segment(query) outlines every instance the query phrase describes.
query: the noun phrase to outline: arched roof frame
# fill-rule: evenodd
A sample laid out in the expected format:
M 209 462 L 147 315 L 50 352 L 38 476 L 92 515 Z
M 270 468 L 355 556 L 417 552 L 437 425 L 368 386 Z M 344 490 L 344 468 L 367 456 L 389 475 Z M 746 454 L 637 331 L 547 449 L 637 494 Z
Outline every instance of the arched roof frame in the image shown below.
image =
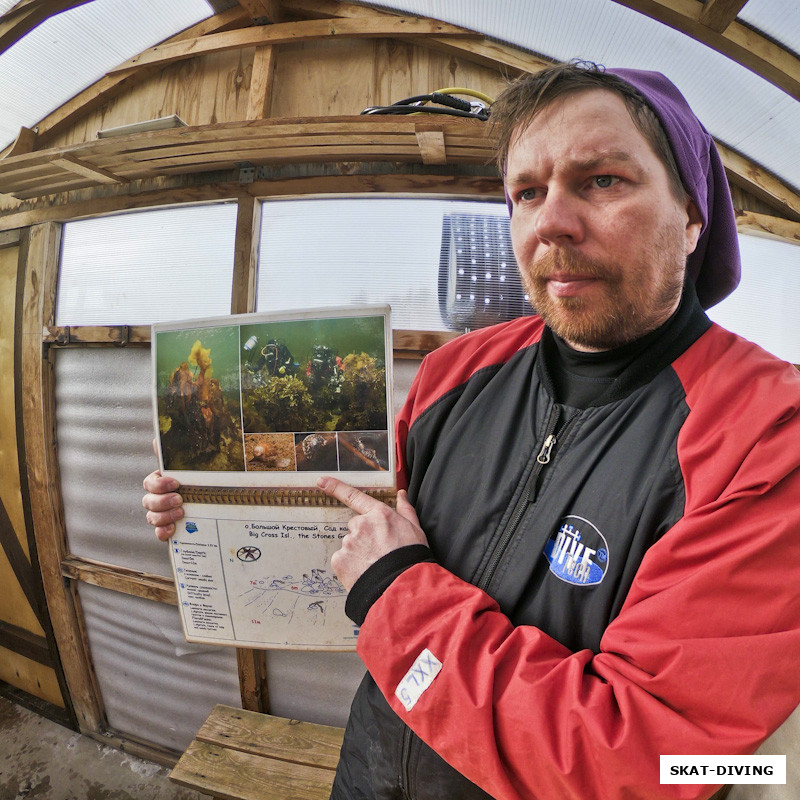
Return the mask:
M 424 38 L 426 46 L 456 52 L 460 57 L 480 63 L 502 64 L 509 75 L 546 64 L 548 60 L 454 25 L 444 24 L 437 28 L 433 20 L 397 16 L 399 12 L 328 0 L 212 0 L 216 14 L 122 64 L 43 119 L 33 130 L 24 129 L 5 157 L 26 156 L 33 162 L 39 149 L 82 114 L 109 101 L 169 62 L 195 57 L 199 52 L 211 53 L 244 46 L 263 47 L 286 40 L 296 41 L 304 25 L 309 38 L 364 35 L 389 36 L 417 42 Z M 747 2 L 733 0 L 613 0 L 683 32 L 732 59 L 774 84 L 794 99 L 800 99 L 800 60 L 791 50 L 737 19 Z M 783 238 L 800 239 L 795 225 L 783 226 L 779 219 L 800 223 L 800 196 L 793 186 L 724 143 L 718 143 L 730 181 L 773 208 L 777 221 L 769 225 Z M 7 47 L 48 17 L 92 0 L 21 0 L 0 18 L 0 50 Z M 96 143 L 87 143 L 69 152 L 60 152 L 53 160 L 58 168 L 97 184 L 119 184 L 151 176 L 146 172 L 121 175 L 84 155 L 96 148 Z M 746 228 L 757 215 L 741 213 L 741 222 Z M 70 189 L 69 183 L 53 182 L 54 191 Z M 282 22 L 287 18 L 307 17 L 307 23 Z M 342 20 L 338 25 L 326 27 L 323 20 Z M 37 196 L 23 191 L 18 197 Z M 768 224 L 757 219 L 756 228 Z M 0 184 L 0 190 L 8 191 L 7 185 Z M 415 136 L 420 147 L 423 138 Z M 254 108 L 254 120 L 260 116 Z

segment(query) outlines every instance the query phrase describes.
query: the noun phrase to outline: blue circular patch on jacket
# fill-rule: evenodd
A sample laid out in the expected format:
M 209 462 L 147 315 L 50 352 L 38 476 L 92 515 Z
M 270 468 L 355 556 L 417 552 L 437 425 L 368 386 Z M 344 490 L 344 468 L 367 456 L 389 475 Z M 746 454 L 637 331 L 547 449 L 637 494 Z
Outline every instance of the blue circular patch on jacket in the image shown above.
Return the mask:
M 550 565 L 549 570 L 559 579 L 578 586 L 587 586 L 599 584 L 606 573 L 609 561 L 608 545 L 603 535 L 594 524 L 583 518 L 576 515 L 571 515 L 564 518 L 545 546 L 544 554 Z

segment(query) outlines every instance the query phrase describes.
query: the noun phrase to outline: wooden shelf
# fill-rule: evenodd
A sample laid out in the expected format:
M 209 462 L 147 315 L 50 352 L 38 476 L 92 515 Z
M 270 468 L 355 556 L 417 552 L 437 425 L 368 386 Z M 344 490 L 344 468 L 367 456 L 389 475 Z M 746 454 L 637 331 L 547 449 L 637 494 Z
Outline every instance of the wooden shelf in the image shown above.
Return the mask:
M 100 139 L 72 146 L 35 151 L 0 159 L 0 191 L 22 200 L 114 182 L 122 183 L 172 175 L 232 169 L 243 164 L 257 166 L 278 164 L 353 161 L 377 161 L 449 164 L 461 163 L 484 164 L 491 162 L 494 151 L 489 126 L 479 120 L 452 118 L 435 119 L 431 115 L 397 116 L 364 115 L 353 117 L 270 119 L 179 128 Z

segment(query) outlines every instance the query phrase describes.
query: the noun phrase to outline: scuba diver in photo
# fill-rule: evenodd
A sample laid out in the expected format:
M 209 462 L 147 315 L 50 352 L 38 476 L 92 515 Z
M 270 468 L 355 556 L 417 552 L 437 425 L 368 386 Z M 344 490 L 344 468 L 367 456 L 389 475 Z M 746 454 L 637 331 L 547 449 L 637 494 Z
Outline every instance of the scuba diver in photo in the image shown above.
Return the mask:
M 306 376 L 309 387 L 313 390 L 319 389 L 326 386 L 335 392 L 341 391 L 341 386 L 344 376 L 343 360 L 326 345 L 314 345 L 312 356 L 306 367 Z
M 257 347 L 258 337 L 254 335 L 247 340 L 243 346 L 247 356 L 244 366 L 253 376 L 255 382 L 262 385 L 266 377 L 283 377 L 293 375 L 298 371 L 300 364 L 296 362 L 291 352 L 285 344 L 275 339 L 270 339 L 259 351 Z M 253 364 L 254 352 L 259 354 Z

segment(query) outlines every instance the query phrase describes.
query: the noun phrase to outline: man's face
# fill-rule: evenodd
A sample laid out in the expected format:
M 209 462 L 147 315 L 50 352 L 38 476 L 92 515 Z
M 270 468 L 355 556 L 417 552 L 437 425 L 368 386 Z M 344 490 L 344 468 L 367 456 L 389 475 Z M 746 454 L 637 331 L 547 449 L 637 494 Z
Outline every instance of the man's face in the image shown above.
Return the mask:
M 638 338 L 666 321 L 679 303 L 687 255 L 694 250 L 702 223 L 691 200 L 678 201 L 671 189 L 666 168 L 633 122 L 622 98 L 610 90 L 592 89 L 559 98 L 539 112 L 530 125 L 511 143 L 506 164 L 506 188 L 513 204 L 511 235 L 523 282 L 535 309 L 556 333 L 579 350 L 605 350 Z

